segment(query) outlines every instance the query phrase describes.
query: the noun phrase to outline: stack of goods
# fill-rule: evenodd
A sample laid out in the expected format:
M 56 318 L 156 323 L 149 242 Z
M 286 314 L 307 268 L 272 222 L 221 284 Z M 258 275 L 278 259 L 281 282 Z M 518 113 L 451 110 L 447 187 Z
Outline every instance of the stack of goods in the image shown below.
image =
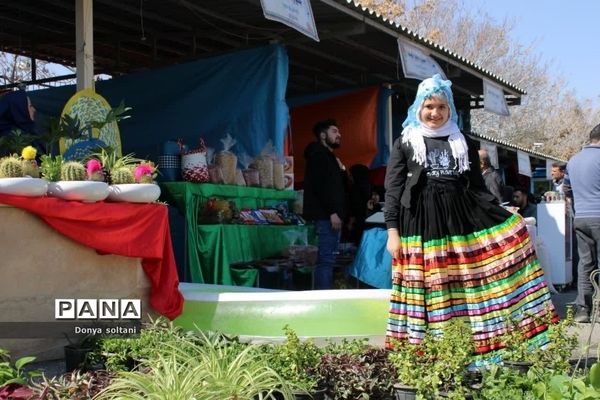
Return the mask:
M 266 188 L 280 190 L 293 190 L 293 157 L 285 157 L 278 155 L 270 140 L 257 158 L 253 158 L 243 152 L 237 154 L 232 150 L 237 141 L 228 134 L 220 140 L 223 144 L 223 150 L 216 152 L 213 148 L 205 147 L 202 140 L 199 148 L 191 150 L 183 150 L 184 146 L 181 141 L 177 142 L 181 152 L 182 175 L 184 180 L 199 183 L 209 182 L 215 184 L 220 184 Z M 169 162 L 165 157 L 163 162 Z
M 207 200 L 198 217 L 199 224 L 216 224 L 227 223 L 253 225 L 257 224 L 270 225 L 304 225 L 305 221 L 299 215 L 289 212 L 287 204 L 284 202 L 275 204 L 270 207 L 263 207 L 256 209 L 244 209 L 238 210 L 234 202 L 218 198 L 211 198 Z

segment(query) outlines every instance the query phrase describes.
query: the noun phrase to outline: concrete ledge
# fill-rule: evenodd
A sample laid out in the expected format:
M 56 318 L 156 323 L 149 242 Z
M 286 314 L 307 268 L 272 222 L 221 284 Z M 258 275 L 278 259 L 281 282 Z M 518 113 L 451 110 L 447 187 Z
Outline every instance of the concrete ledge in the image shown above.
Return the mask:
M 98 255 L 95 250 L 79 244 L 63 236 L 54 230 L 37 217 L 21 209 L 0 205 L 0 322 L 12 322 L 16 321 L 37 322 L 54 321 L 54 300 L 58 298 L 138 298 L 142 300 L 143 314 L 151 310 L 148 301 L 150 284 L 142 268 L 140 259 L 111 255 Z M 62 346 L 67 342 L 63 339 L 0 339 L 0 347 L 7 348 L 14 359 L 26 355 L 36 355 L 39 360 L 59 358 L 63 356 Z

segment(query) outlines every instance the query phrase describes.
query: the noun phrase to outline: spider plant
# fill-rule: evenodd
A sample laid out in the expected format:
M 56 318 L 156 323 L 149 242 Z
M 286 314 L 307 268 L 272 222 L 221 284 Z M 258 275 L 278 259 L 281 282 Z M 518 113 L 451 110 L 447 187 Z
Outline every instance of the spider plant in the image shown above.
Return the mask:
M 183 337 L 169 344 L 168 348 L 145 361 L 137 371 L 129 372 L 120 372 L 111 385 L 98 396 L 97 400 L 111 400 L 115 399 L 130 400 L 146 399 L 177 400 L 182 399 L 229 400 L 276 399 L 276 393 L 282 395 L 285 400 L 294 399 L 287 383 L 256 354 L 253 347 L 234 342 L 229 342 L 218 336 L 208 336 L 200 332 L 198 337 Z

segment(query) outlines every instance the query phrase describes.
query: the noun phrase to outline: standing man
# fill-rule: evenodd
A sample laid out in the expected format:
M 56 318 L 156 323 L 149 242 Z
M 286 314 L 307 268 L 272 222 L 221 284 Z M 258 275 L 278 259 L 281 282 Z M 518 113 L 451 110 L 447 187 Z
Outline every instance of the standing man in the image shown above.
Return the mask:
M 577 241 L 579 259 L 578 266 L 578 279 L 577 283 L 578 295 L 576 301 L 578 308 L 574 318 L 575 322 L 589 322 L 592 304 L 593 287 L 589 276 L 598 266 L 598 259 L 600 251 L 600 124 L 593 128 L 590 134 L 590 144 L 586 146 L 578 153 L 571 158 L 567 165 L 567 197 L 572 195 L 575 215 L 574 225 Z
M 566 169 L 566 165 L 555 161 L 552 165 L 551 175 L 552 177 L 552 191 L 560 193 L 564 193 L 564 181 Z
M 332 119 L 327 119 L 316 124 L 312 130 L 317 140 L 309 144 L 304 151 L 304 156 L 306 160 L 305 171 L 303 207 L 303 215 L 306 220 L 314 221 L 318 238 L 318 263 L 314 276 L 315 289 L 331 289 L 333 285 L 333 269 L 339 244 L 341 230 L 346 211 L 346 178 L 345 167 L 335 155 L 334 150 L 340 147 L 341 137 L 336 121 Z
M 537 205 L 531 202 L 530 201 L 530 194 L 528 190 L 522 187 L 516 187 L 513 192 L 513 205 L 518 208 L 518 213 L 524 218 L 533 217 L 537 219 Z
M 497 199 L 500 204 L 503 200 L 503 183 L 502 179 L 500 175 L 495 169 L 492 164 L 487 150 L 481 149 L 479 151 L 480 167 L 485 184 L 489 192 Z

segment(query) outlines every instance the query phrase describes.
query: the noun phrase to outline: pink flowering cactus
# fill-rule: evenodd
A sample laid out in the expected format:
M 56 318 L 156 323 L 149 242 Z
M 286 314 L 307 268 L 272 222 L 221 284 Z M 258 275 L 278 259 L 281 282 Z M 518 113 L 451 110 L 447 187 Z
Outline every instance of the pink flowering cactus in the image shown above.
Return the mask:
M 136 182 L 141 183 L 151 183 L 153 180 L 153 175 L 156 169 L 152 165 L 146 164 L 141 164 L 136 166 L 134 170 L 134 177 Z
M 86 164 L 86 169 L 87 175 L 89 180 L 100 181 L 104 181 L 104 176 L 103 167 L 100 161 L 96 159 L 90 159 Z

